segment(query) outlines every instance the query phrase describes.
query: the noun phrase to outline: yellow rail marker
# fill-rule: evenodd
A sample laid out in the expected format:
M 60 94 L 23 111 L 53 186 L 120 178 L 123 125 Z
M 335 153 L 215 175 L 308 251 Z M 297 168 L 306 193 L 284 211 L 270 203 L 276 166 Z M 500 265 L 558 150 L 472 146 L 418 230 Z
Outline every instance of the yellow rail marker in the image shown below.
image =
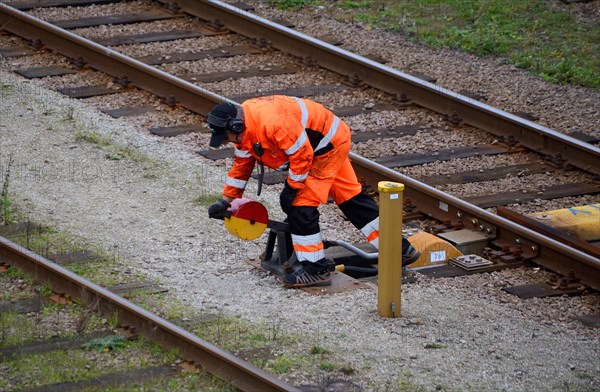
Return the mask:
M 592 205 L 578 206 L 569 208 L 529 214 L 529 216 L 543 223 L 567 234 L 572 237 L 585 241 L 596 241 L 600 240 L 600 204 L 590 204 Z
M 419 232 L 408 238 L 409 242 L 418 250 L 422 253 L 417 261 L 410 265 L 410 268 L 432 266 L 434 265 L 447 264 L 449 260 L 464 255 L 457 248 L 447 241 L 432 234 L 424 232 Z

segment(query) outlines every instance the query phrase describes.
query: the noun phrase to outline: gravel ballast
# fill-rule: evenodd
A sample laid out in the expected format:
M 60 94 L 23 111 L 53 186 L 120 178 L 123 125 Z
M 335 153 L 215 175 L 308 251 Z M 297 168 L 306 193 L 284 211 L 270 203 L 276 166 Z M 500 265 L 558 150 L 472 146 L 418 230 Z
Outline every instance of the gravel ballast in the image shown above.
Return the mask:
M 376 314 L 376 287 L 333 295 L 317 296 L 296 290 L 284 289 L 274 277 L 256 270 L 244 261 L 261 253 L 264 237 L 251 243 L 234 240 L 219 222 L 207 219 L 206 208 L 193 203 L 194 197 L 218 191 L 224 178 L 224 168 L 214 167 L 192 152 L 143 133 L 140 130 L 2 71 L 3 95 L 1 109 L 1 162 L 4 169 L 11 154 L 14 160 L 10 191 L 16 207 L 27 212 L 29 218 L 92 241 L 108 251 L 115 252 L 135 269 L 159 281 L 190 306 L 200 310 L 220 311 L 255 322 L 278 325 L 282 332 L 302 336 L 297 346 L 281 347 L 281 353 L 307 353 L 315 344 L 324 347 L 355 370 L 352 380 L 366 390 L 394 390 L 407 380 L 426 389 L 519 390 L 592 390 L 598 387 L 600 373 L 598 331 L 586 329 L 570 318 L 577 314 L 588 314 L 598 309 L 598 296 L 523 301 L 499 291 L 502 286 L 524 283 L 534 279 L 535 272 L 523 270 L 518 274 L 508 272 L 440 281 L 421 279 L 419 283 L 406 286 L 403 294 L 402 317 L 398 319 L 382 319 Z M 74 129 L 94 131 L 158 161 L 160 166 L 149 176 L 139 162 L 107 159 L 105 151 L 94 145 L 75 142 Z M 323 206 L 324 232 L 330 238 L 343 231 L 333 206 Z M 314 383 L 318 376 L 294 373 L 294 369 L 283 377 L 295 384 Z M 269 186 L 261 200 L 276 212 L 277 190 Z
M 294 368 L 280 376 L 295 385 L 315 384 L 325 379 L 347 378 L 356 390 L 389 391 L 406 389 L 497 391 L 571 390 L 590 391 L 600 388 L 600 333 L 574 320 L 573 316 L 597 313 L 600 309 L 599 295 L 522 300 L 502 291 L 502 287 L 538 282 L 549 276 L 546 271 L 528 268 L 442 280 L 420 277 L 418 282 L 403 287 L 402 318 L 385 320 L 377 315 L 377 291 L 375 286 L 333 295 L 318 296 L 283 288 L 273 276 L 255 269 L 246 262 L 262 253 L 266 237 L 248 243 L 231 237 L 220 222 L 207 218 L 206 206 L 193 202 L 199 196 L 218 197 L 230 162 L 212 163 L 195 153 L 196 136 L 163 140 L 125 121 L 113 119 L 92 108 L 90 102 L 72 100 L 1 69 L 2 84 L 0 106 L 0 172 L 5 172 L 10 156 L 14 160 L 9 192 L 13 205 L 31 219 L 85 239 L 125 261 L 124 271 L 135 270 L 159 282 L 197 312 L 219 312 L 253 322 L 275 326 L 283 333 L 301 337 L 292 344 L 280 348 L 279 355 L 307 355 L 315 345 L 327 349 L 336 365 L 354 369 L 353 375 L 322 371 L 310 374 Z M 503 103 L 505 109 L 525 107 L 507 92 L 516 84 L 494 85 L 491 79 L 479 80 L 501 68 L 500 75 L 541 84 L 540 97 L 552 90 L 552 96 L 525 108 L 535 113 L 544 106 L 544 123 L 561 131 L 588 129 L 597 136 L 597 93 L 573 87 L 559 87 L 540 82 L 520 71 L 488 59 L 484 65 L 469 57 L 474 80 L 467 81 L 460 74 L 464 68 L 464 55 L 431 53 L 436 59 L 416 70 L 441 77 L 426 66 L 436 64 L 446 71 L 443 86 L 490 90 L 490 104 Z M 327 239 L 361 240 L 355 229 L 342 219 L 334 205 L 321 206 L 323 232 Z M 87 132 L 99 133 L 144 158 L 112 158 L 104 147 L 76 141 L 76 135 Z M 278 206 L 278 186 L 267 186 L 258 199 L 253 181 L 246 194 L 264 203 L 274 219 L 282 219 Z M 403 44 L 394 48 L 416 57 L 416 45 Z M 359 37 L 365 32 L 346 29 L 345 38 Z M 562 105 L 554 110 L 546 109 L 554 103 L 553 98 Z M 382 39 L 384 35 L 377 33 L 370 39 Z M 207 143 L 200 135 L 200 145 Z

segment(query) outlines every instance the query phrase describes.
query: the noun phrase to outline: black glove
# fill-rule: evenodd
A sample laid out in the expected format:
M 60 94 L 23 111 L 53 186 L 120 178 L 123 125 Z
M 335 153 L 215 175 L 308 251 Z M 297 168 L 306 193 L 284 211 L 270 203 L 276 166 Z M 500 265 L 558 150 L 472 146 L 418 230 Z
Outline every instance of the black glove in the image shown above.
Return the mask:
M 231 204 L 221 198 L 209 206 L 208 210 L 208 214 L 210 218 L 219 219 L 223 220 L 225 218 L 227 210 L 231 205 Z
M 280 195 L 280 204 L 282 211 L 288 215 L 292 208 L 292 203 L 294 200 L 298 191 L 298 190 L 291 187 L 286 180 L 285 186 Z

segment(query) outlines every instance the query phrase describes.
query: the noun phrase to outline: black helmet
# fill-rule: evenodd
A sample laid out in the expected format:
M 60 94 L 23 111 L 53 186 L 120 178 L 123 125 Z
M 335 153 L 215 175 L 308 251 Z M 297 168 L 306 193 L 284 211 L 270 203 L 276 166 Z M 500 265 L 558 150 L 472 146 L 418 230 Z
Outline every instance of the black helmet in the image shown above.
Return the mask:
M 207 120 L 212 133 L 211 140 L 210 138 L 209 146 L 215 148 L 220 146 L 226 138 L 226 132 L 241 133 L 243 122 L 237 119 L 238 110 L 232 103 L 226 102 L 215 106 L 208 116 Z

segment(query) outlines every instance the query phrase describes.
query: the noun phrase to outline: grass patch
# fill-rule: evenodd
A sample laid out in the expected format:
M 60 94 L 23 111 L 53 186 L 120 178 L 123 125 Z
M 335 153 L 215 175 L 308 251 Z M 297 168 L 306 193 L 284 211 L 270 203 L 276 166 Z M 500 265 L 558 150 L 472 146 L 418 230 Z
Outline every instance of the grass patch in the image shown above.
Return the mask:
M 0 389 L 6 388 L 12 380 L 11 386 L 19 389 L 33 386 L 42 380 L 44 384 L 50 384 L 62 382 L 69 382 L 96 377 L 102 374 L 132 370 L 150 366 L 164 364 L 164 354 L 156 356 L 154 351 L 149 349 L 152 345 L 142 340 L 130 342 L 126 350 L 119 352 L 114 351 L 98 353 L 94 351 L 86 350 L 53 351 L 47 353 L 22 356 L 3 361 L 4 367 L 3 376 L 0 380 Z M 98 355 L 109 358 L 107 360 L 99 359 Z
M 75 140 L 79 142 L 83 142 L 95 145 L 100 148 L 106 151 L 105 158 L 114 161 L 119 161 L 125 159 L 129 159 L 141 165 L 144 178 L 154 179 L 159 178 L 164 172 L 167 164 L 154 158 L 145 155 L 137 150 L 122 146 L 113 143 L 110 137 L 98 134 L 94 132 L 77 130 L 75 133 Z
M 181 391 L 208 391 L 231 392 L 240 391 L 232 385 L 221 379 L 214 377 L 207 373 L 203 372 L 198 373 L 182 372 L 173 377 L 165 377 L 142 383 L 128 383 L 126 387 L 127 392 L 149 392 L 172 391 L 176 392 Z M 82 392 L 123 392 L 123 386 L 101 386 L 97 387 L 82 388 Z
M 20 280 L 21 282 L 18 292 L 6 291 L 0 294 L 0 301 L 5 301 L 18 300 L 26 298 L 30 298 L 35 295 L 35 290 L 38 289 L 34 286 L 32 278 L 16 268 L 11 266 L 6 272 L 0 274 L 0 280 L 8 280 L 12 279 L 14 281 Z
M 269 0 L 269 4 L 278 8 L 286 10 L 287 9 L 298 9 L 311 4 L 318 4 L 321 2 L 318 0 Z
M 447 345 L 440 343 L 428 343 L 424 345 L 425 350 L 426 349 L 442 349 L 447 348 Z
M 28 275 L 13 267 L 9 269 L 6 273 L 0 274 L 0 280 L 12 281 L 18 284 L 0 296 L 0 301 L 10 301 L 39 298 L 41 302 L 41 310 L 32 314 L 24 314 L 14 311 L 0 312 L 0 347 L 4 347 L 48 339 L 54 336 L 56 329 L 47 327 L 53 323 L 66 324 L 70 329 L 61 330 L 61 337 L 70 337 L 94 331 L 105 329 L 115 329 L 118 325 L 116 315 L 104 316 L 98 313 L 97 304 L 82 304 L 78 302 L 72 303 L 66 306 L 47 301 L 52 292 L 51 288 L 37 283 Z
M 2 312 L 0 315 L 0 347 L 9 347 L 18 344 L 25 344 L 36 341 L 50 339 L 57 331 L 47 326 L 49 325 L 40 322 L 45 319 L 47 323 L 60 322 L 66 320 L 71 320 L 69 325 L 73 328 L 69 331 L 65 330 L 61 331 L 61 337 L 72 337 L 81 333 L 85 333 L 100 329 L 104 329 L 110 326 L 109 321 L 105 318 L 101 318 L 95 315 L 95 320 L 91 322 L 89 310 L 79 305 L 72 304 L 67 307 L 54 304 L 45 304 L 41 311 L 33 315 L 22 314 L 15 312 Z
M 70 264 L 68 269 L 76 274 L 104 287 L 109 287 L 123 282 L 124 277 L 121 272 L 116 271 L 117 264 L 116 260 L 106 257 L 102 257 L 97 260 Z M 136 280 L 136 275 L 128 277 L 131 280 Z
M 45 384 L 68 382 L 92 378 L 104 374 L 130 370 L 163 364 L 174 363 L 179 357 L 177 350 L 166 351 L 157 345 L 141 339 L 130 341 L 118 335 L 91 340 L 81 346 L 81 350 L 64 351 L 60 350 L 42 354 L 20 356 L 3 359 L 3 376 L 0 380 L 0 390 L 11 390 L 32 387 L 41 381 Z M 183 372 L 174 376 L 126 386 L 128 391 L 167 391 L 202 390 L 236 391 L 231 385 L 204 372 L 194 373 Z M 0 316 L 0 347 L 6 347 L 51 337 L 49 329 L 40 327 L 38 322 L 32 317 L 4 311 Z M 82 389 L 86 391 L 123 391 L 123 385 L 111 387 L 103 385 Z M 77 306 L 71 306 L 66 309 L 76 313 Z
M 291 369 L 293 365 L 293 361 L 291 357 L 284 355 L 282 355 L 277 357 L 269 363 L 268 367 L 276 374 L 282 374 L 287 372 Z
M 508 62 L 531 72 L 552 83 L 577 85 L 593 88 L 600 88 L 600 24 L 588 24 L 578 21 L 567 4 L 560 10 L 544 0 L 523 1 L 519 0 L 430 0 L 408 1 L 386 0 L 271 0 L 270 4 L 282 9 L 295 9 L 307 6 L 325 5 L 339 19 L 360 23 L 368 29 L 382 29 L 400 33 L 415 41 L 436 47 L 457 49 L 480 56 L 496 56 L 504 58 Z
M 324 354 L 329 352 L 324 348 L 320 346 L 313 346 L 310 351 L 310 353 L 314 355 L 319 354 Z
M 193 332 L 202 338 L 218 345 L 223 348 L 230 350 L 249 349 L 263 348 L 274 343 L 279 344 L 292 343 L 294 339 L 282 335 L 276 326 L 259 325 L 251 324 L 236 317 L 228 316 L 220 313 L 206 318 L 206 320 L 196 327 Z
M 190 314 L 190 310 L 187 306 L 167 292 L 156 292 L 152 286 L 147 289 L 138 290 L 122 295 L 127 299 L 154 313 L 158 314 L 163 318 L 169 320 L 173 320 L 189 318 Z M 146 279 L 142 277 L 136 280 L 142 281 Z
M 508 62 L 532 72 L 553 83 L 569 84 L 593 87 L 600 87 L 600 62 L 597 54 L 600 47 L 600 27 L 596 25 L 586 25 L 577 21 L 574 15 L 553 8 L 547 2 L 539 0 L 528 1 L 512 0 L 475 0 L 467 2 L 456 0 L 442 2 L 430 0 L 420 0 L 421 9 L 398 8 L 398 11 L 414 14 L 416 23 L 412 31 L 418 39 L 436 47 L 448 47 L 460 49 L 481 56 L 490 55 L 504 57 Z
M 256 333 L 252 335 L 248 338 L 252 341 L 259 342 L 268 342 L 268 339 L 264 334 L 260 333 Z
M 14 312 L 2 312 L 0 315 L 0 347 L 9 347 L 19 343 L 28 342 L 38 339 L 41 331 L 37 328 L 37 325 L 32 318 L 25 315 Z
M 240 355 L 256 366 L 274 374 L 283 374 L 288 372 L 293 368 L 297 371 L 315 371 L 318 364 L 315 359 L 300 355 L 291 355 L 287 353 L 271 354 L 278 351 L 280 347 L 294 347 L 297 343 L 300 337 L 283 334 L 279 326 L 248 322 L 236 317 L 232 317 L 221 314 L 211 316 L 205 315 L 206 320 L 190 330 L 201 338 L 235 354 Z
M 110 137 L 100 135 L 94 132 L 84 131 L 77 131 L 75 134 L 75 140 L 79 142 L 83 142 L 92 144 L 96 145 L 100 147 L 106 147 L 112 145 Z
M 126 350 L 130 343 L 123 336 L 117 335 L 112 335 L 105 337 L 94 339 L 82 345 L 84 349 L 92 350 L 100 352 L 122 352 Z
M 0 92 L 2 95 L 3 96 L 11 94 L 13 91 L 13 86 L 9 84 L 1 83 L 0 86 Z
M 25 377 L 16 378 L 12 387 L 18 387 L 17 389 L 34 386 L 36 381 L 43 380 L 44 383 L 49 384 L 66 381 L 73 381 L 88 376 L 94 377 L 102 373 L 93 366 L 86 370 L 86 365 L 93 365 L 84 352 L 78 351 L 69 352 L 63 351 L 54 351 L 46 354 L 26 356 L 10 359 L 4 362 L 5 366 L 4 376 L 0 380 L 0 388 L 8 386 L 7 382 L 12 374 L 28 375 Z
M 193 202 L 195 204 L 208 207 L 211 204 L 223 196 L 220 192 L 204 193 L 204 192 L 194 197 Z
M 86 243 L 82 240 L 74 237 L 67 233 L 62 232 L 50 227 L 38 228 L 38 229 L 19 233 L 14 235 L 8 235 L 9 239 L 43 257 L 48 258 L 58 254 L 63 255 L 76 254 L 82 251 L 87 251 L 97 256 L 95 260 L 88 260 L 65 265 L 69 270 L 100 285 L 106 286 L 110 286 L 121 282 L 123 278 L 122 273 L 117 271 L 118 255 L 109 254 L 99 247 Z M 135 275 L 129 277 L 135 279 Z
M 12 152 L 8 160 L 6 171 L 0 173 L 0 175 L 3 181 L 0 190 L 0 223 L 4 225 L 8 225 L 12 223 L 12 218 L 11 201 L 9 197 L 9 192 L 11 172 L 12 165 L 13 161 L 13 157 Z

